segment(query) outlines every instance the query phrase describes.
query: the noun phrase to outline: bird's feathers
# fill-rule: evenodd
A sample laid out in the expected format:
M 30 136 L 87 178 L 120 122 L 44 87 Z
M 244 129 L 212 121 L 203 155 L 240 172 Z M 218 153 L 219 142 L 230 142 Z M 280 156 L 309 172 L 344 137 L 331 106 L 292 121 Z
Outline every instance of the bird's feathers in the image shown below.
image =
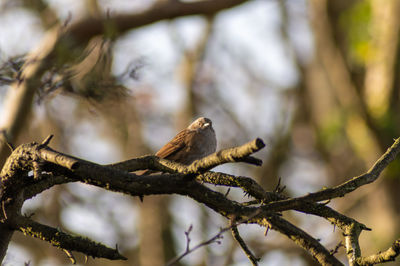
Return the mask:
M 185 129 L 180 132 L 169 142 L 162 147 L 155 155 L 161 158 L 166 158 L 171 157 L 178 152 L 183 149 L 186 145 L 186 141 L 188 134 L 194 134 Z

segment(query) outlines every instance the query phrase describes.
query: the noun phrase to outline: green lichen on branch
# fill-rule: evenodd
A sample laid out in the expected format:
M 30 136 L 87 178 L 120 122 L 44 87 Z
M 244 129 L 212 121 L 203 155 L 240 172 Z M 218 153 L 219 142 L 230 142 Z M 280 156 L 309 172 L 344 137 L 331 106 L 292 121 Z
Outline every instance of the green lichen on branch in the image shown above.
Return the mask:
M 55 228 L 38 223 L 26 217 L 19 216 L 16 220 L 17 229 L 27 236 L 33 237 L 47 242 L 56 247 L 64 250 L 73 251 L 77 251 L 92 257 L 95 258 L 106 258 L 112 260 L 126 260 L 126 258 L 119 254 L 118 250 L 107 247 L 104 245 L 83 237 L 70 235 Z
M 188 173 L 201 173 L 211 169 L 219 165 L 227 163 L 236 162 L 246 162 L 258 165 L 261 165 L 262 161 L 253 157 L 249 156 L 265 147 L 264 142 L 259 138 L 256 139 L 245 144 L 237 147 L 222 150 L 212 154 L 202 159 L 193 162 L 188 168 Z
M 379 252 L 376 254 L 367 257 L 359 258 L 357 260 L 357 264 L 361 266 L 367 266 L 386 262 L 395 261 L 396 257 L 399 256 L 400 252 L 400 239 L 397 239 L 392 245 L 392 246 L 385 251 L 383 252 Z
M 219 165 L 234 162 L 244 162 L 257 165 L 262 165 L 262 160 L 249 156 L 252 154 L 262 149 L 265 145 L 261 139 L 258 138 L 238 147 L 231 148 L 222 150 L 205 157 L 199 160 L 194 161 L 191 165 L 188 166 L 154 156 L 150 155 L 132 159 L 121 162 L 108 165 L 110 168 L 128 171 L 134 171 L 147 169 L 152 170 L 169 173 L 193 174 L 197 174 L 205 172 Z
M 294 210 L 322 217 L 339 227 L 348 236 L 348 246 L 358 245 L 358 236 L 362 230 L 369 230 L 366 226 L 330 208 L 324 204 L 316 203 L 322 199 L 330 199 L 350 192 L 362 185 L 375 181 L 383 169 L 391 162 L 400 150 L 399 138 L 368 172 L 336 187 L 326 189 L 300 197 L 291 199 L 277 193 L 267 192 L 252 178 L 208 171 L 217 165 L 230 162 L 256 162 L 250 155 L 264 147 L 263 141 L 258 139 L 238 147 L 220 151 L 186 166 L 152 156 L 147 156 L 120 163 L 107 166 L 100 165 L 54 151 L 47 147 L 36 143 L 23 145 L 15 150 L 12 158 L 16 162 L 9 162 L 8 167 L 9 172 L 2 176 L 5 183 L 0 191 L 2 198 L 3 217 L 2 223 L 15 226 L 13 230 L 19 230 L 25 234 L 46 241 L 63 250 L 78 251 L 90 256 L 114 259 L 124 259 L 117 251 L 83 237 L 68 235 L 56 229 L 35 222 L 25 217 L 18 217 L 20 205 L 6 199 L 19 197 L 24 200 L 57 184 L 78 181 L 133 196 L 163 194 L 177 194 L 187 196 L 215 211 L 228 219 L 241 219 L 278 231 L 306 250 L 322 264 L 341 265 L 335 257 L 313 237 L 281 217 L 280 212 L 288 210 Z M 203 185 L 203 182 L 218 185 L 241 188 L 244 192 L 255 198 L 255 202 L 262 206 L 253 206 L 231 200 L 227 196 Z M 128 172 L 129 167 L 158 170 L 165 173 L 148 176 L 139 176 Z M 33 168 L 33 162 L 40 162 L 40 178 L 35 179 L 25 174 Z M 392 259 L 398 255 L 395 244 L 381 259 Z M 361 257 L 361 251 L 353 249 L 348 253 L 358 261 Z M 196 179 L 182 178 L 186 175 L 194 176 Z M 21 176 L 21 170 L 26 176 Z M 8 192 L 8 198 L 3 196 Z M 356 227 L 356 231 L 350 229 Z
M 242 189 L 245 193 L 253 197 L 259 201 L 257 202 L 268 202 L 272 200 L 276 200 L 283 199 L 283 197 L 277 193 L 265 191 L 257 182 L 252 179 L 248 177 L 240 176 L 236 176 L 224 173 L 219 172 L 207 171 L 197 176 L 196 178 L 198 181 L 205 182 L 210 184 L 217 185 L 232 187 L 238 187 Z

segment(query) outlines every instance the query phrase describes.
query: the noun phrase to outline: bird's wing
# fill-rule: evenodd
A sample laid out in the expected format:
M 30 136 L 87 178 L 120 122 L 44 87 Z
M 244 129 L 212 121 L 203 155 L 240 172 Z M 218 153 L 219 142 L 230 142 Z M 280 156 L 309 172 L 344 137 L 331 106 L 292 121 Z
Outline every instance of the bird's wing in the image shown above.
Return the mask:
M 194 133 L 195 132 L 193 132 L 186 129 L 180 132 L 170 141 L 159 150 L 155 155 L 161 158 L 165 158 L 168 159 L 168 157 L 171 157 L 178 152 L 185 148 L 188 137 Z

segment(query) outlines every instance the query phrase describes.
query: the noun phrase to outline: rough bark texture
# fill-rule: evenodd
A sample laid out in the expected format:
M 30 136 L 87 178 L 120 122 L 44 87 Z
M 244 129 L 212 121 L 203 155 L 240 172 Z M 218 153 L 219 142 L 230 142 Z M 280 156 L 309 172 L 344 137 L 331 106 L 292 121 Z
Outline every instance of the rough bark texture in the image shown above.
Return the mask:
M 132 196 L 162 194 L 178 194 L 188 196 L 230 220 L 233 225 L 237 223 L 254 223 L 279 232 L 310 253 L 322 265 L 342 265 L 340 261 L 316 239 L 280 216 L 280 211 L 295 210 L 322 217 L 326 219 L 343 230 L 350 263 L 353 264 L 362 259 L 358 238 L 362 230 L 371 230 L 364 225 L 318 202 L 324 200 L 342 197 L 360 187 L 376 180 L 382 172 L 400 151 L 400 137 L 367 173 L 353 178 L 341 185 L 316 192 L 302 197 L 287 199 L 282 195 L 277 194 L 273 200 L 270 195 L 275 193 L 260 192 L 261 187 L 256 185 L 251 186 L 238 184 L 238 187 L 246 187 L 256 200 L 252 203 L 241 203 L 228 199 L 227 196 L 213 190 L 199 183 L 204 174 L 211 175 L 217 174 L 217 179 L 210 179 L 214 185 L 226 185 L 225 178 L 235 180 L 234 176 L 210 172 L 208 170 L 223 163 L 243 161 L 253 163 L 258 160 L 250 156 L 265 146 L 261 139 L 257 139 L 242 146 L 217 152 L 186 166 L 152 156 L 131 160 L 108 166 L 103 166 L 66 155 L 53 150 L 47 147 L 50 137 L 41 144 L 34 143 L 22 145 L 16 149 L 7 161 L 1 173 L 1 191 L 0 195 L 2 210 L 0 214 L 1 230 L 8 229 L 21 231 L 26 235 L 40 239 L 68 252 L 78 251 L 90 256 L 112 259 L 125 259 L 117 250 L 78 236 L 69 235 L 51 227 L 43 225 L 21 215 L 20 211 L 23 201 L 57 184 L 71 182 L 82 182 L 113 191 L 121 192 Z M 175 173 L 146 176 L 139 176 L 120 169 L 132 171 L 144 168 Z M 4 256 L 11 234 L 9 230 L 0 247 Z M 240 176 L 235 182 L 248 181 Z M 390 259 L 398 255 L 389 254 Z M 252 263 L 257 261 L 250 256 Z M 244 248 L 245 253 L 249 254 L 248 249 Z M 259 192 L 252 192 L 253 188 Z M 242 241 L 240 246 L 245 247 Z M 377 257 L 380 261 L 383 257 Z

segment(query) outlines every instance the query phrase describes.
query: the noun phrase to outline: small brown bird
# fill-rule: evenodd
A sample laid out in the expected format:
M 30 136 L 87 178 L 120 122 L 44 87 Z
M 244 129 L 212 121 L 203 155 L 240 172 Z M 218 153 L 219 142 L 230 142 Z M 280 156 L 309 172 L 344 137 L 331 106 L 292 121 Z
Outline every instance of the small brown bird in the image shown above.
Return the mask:
M 193 122 L 185 129 L 181 131 L 171 140 L 160 149 L 155 155 L 162 158 L 188 165 L 194 161 L 202 158 L 216 151 L 216 136 L 210 119 L 202 117 L 200 117 Z M 151 170 L 146 170 L 137 172 L 138 175 L 147 175 L 155 172 Z M 139 195 L 139 199 L 143 202 L 143 195 Z
M 155 155 L 159 157 L 181 163 L 187 165 L 191 164 L 194 160 L 200 159 L 216 151 L 216 136 L 212 126 L 212 122 L 209 118 L 200 117 L 193 122 L 185 129 L 180 132 L 171 140 L 160 149 Z

